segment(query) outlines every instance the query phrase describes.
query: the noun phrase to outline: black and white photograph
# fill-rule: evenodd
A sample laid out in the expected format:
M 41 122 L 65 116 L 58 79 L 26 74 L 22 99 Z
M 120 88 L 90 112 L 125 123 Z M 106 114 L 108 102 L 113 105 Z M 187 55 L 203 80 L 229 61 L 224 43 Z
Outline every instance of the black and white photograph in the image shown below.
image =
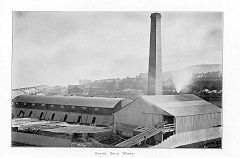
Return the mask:
M 40 0 L 5 0 L 0 1 L 0 63 L 1 71 L 0 75 L 1 103 L 0 157 L 37 157 L 46 158 L 59 157 L 119 158 L 172 157 L 217 157 L 239 157 L 240 133 L 239 119 L 240 109 L 239 105 L 240 53 L 240 42 L 239 2 L 231 0 L 170 0 L 113 0 Z
M 11 147 L 63 147 L 86 148 L 191 148 L 222 148 L 222 109 L 226 107 L 222 105 L 223 49 L 223 12 L 191 11 L 180 12 L 174 11 L 12 11 L 12 74 Z

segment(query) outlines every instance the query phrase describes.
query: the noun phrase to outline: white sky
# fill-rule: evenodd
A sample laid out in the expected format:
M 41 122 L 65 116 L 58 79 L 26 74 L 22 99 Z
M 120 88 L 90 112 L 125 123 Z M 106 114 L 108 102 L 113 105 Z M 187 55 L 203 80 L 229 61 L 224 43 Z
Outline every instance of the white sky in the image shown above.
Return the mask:
M 58 85 L 77 84 L 79 79 L 91 79 L 93 80 L 107 78 L 122 78 L 128 76 L 135 76 L 142 72 L 147 72 L 148 66 L 148 60 L 150 32 L 150 16 L 151 12 L 13 12 L 13 53 L 12 76 L 12 88 L 32 86 L 41 84 L 54 85 Z M 162 37 L 163 71 L 176 70 L 188 66 L 200 64 L 222 64 L 222 13 L 190 12 L 160 12 L 162 15 Z

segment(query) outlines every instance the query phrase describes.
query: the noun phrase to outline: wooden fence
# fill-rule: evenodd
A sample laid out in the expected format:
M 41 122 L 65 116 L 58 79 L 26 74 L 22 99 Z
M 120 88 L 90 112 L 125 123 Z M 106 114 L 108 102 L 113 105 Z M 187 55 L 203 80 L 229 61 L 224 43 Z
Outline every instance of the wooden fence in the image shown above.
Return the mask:
M 174 148 L 185 145 L 191 144 L 208 140 L 220 138 L 222 137 L 222 127 L 216 127 L 212 128 L 204 129 L 191 131 L 180 133 L 178 133 L 169 137 L 161 143 L 157 145 L 152 147 L 153 148 Z
M 166 124 L 164 125 L 163 126 L 163 131 L 166 132 L 170 132 L 175 131 L 175 124 Z

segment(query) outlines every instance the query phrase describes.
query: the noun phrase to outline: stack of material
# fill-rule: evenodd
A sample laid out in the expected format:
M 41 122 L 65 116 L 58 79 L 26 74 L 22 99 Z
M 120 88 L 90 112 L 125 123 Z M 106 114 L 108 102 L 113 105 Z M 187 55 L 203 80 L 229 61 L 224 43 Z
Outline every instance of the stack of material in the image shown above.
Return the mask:
M 23 131 L 29 133 L 36 133 L 38 131 L 42 131 L 46 129 L 52 129 L 60 127 L 64 127 L 53 123 L 42 123 L 42 124 L 26 125 L 21 126 L 19 129 L 21 131 Z
M 111 130 L 112 130 L 112 129 L 105 127 L 96 127 L 92 126 L 78 125 L 73 125 L 75 126 L 62 127 L 50 129 L 44 129 L 44 131 L 48 131 L 56 133 L 70 133 L 68 134 L 77 133 L 92 133 L 105 132 Z
M 28 118 L 13 118 L 12 121 L 12 127 L 21 127 L 19 126 L 24 125 L 33 123 L 33 124 L 39 121 L 38 119 Z
M 37 131 L 40 131 L 46 129 L 51 129 L 61 127 L 66 127 L 63 125 L 59 124 L 59 122 L 57 121 L 40 121 L 36 119 L 28 118 L 17 118 L 12 120 L 12 126 L 13 128 L 16 127 L 18 128 L 18 131 L 22 131 L 26 133 L 37 133 Z
M 73 125 L 75 126 L 62 127 L 51 129 L 44 129 L 43 131 L 54 133 L 62 133 L 70 135 L 74 133 L 81 133 L 84 138 L 83 134 L 84 135 L 92 134 L 91 135 L 91 137 L 98 141 L 108 140 L 111 135 L 113 134 L 113 130 L 111 128 L 103 127 L 97 127 L 81 125 Z M 86 137 L 88 137 L 87 135 Z
M 70 139 L 72 134 L 77 133 L 81 135 L 80 137 L 90 137 L 95 139 L 98 141 L 108 140 L 110 136 L 113 132 L 112 128 L 102 127 L 96 127 L 92 126 L 80 125 L 69 124 L 65 122 L 53 121 L 47 121 L 34 119 L 28 118 L 17 118 L 12 120 L 12 128 L 17 128 L 16 132 L 28 133 L 32 134 L 48 136 L 53 137 L 66 138 Z

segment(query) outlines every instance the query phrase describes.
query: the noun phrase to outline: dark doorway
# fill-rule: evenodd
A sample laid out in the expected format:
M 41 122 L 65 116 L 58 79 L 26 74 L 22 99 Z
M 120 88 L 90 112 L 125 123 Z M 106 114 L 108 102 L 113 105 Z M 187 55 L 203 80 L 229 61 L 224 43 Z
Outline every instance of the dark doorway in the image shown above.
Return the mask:
M 174 122 L 174 117 L 173 116 L 169 116 L 163 115 L 163 121 L 167 124 L 173 124 Z
M 43 114 L 43 112 L 42 111 L 39 118 L 41 121 Z
M 24 116 L 24 112 L 21 110 L 19 114 L 20 117 L 23 117 Z
M 30 118 L 32 114 L 32 110 L 29 115 Z
M 163 140 L 164 140 L 173 135 L 173 132 L 166 132 L 168 133 L 164 133 L 163 136 Z
M 67 113 L 64 117 L 64 120 L 62 121 L 66 122 L 68 116 Z
M 51 119 L 52 121 L 54 119 L 55 115 L 55 113 L 53 113 Z
M 92 124 L 94 124 L 96 120 L 96 117 L 93 117 Z
M 79 116 L 77 122 L 78 123 L 80 123 L 81 119 L 81 116 Z

